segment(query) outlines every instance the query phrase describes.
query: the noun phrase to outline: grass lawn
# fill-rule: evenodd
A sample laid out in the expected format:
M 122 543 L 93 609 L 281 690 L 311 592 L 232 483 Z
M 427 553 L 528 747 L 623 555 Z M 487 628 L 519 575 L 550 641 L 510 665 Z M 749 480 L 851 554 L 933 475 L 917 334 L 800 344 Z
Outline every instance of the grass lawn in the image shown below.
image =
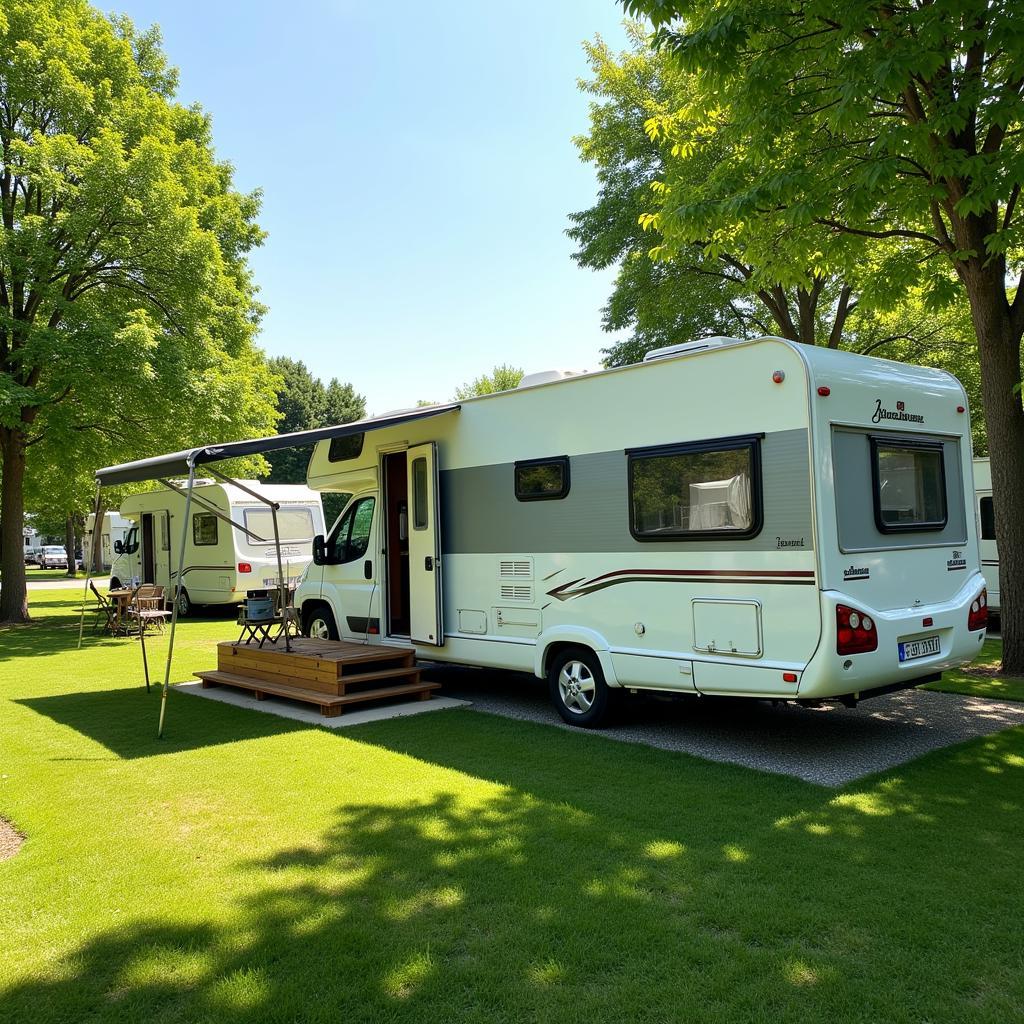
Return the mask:
M 142 690 L 137 641 L 93 638 L 75 652 L 77 593 L 33 591 L 34 625 L 0 633 L 0 810 L 28 836 L 22 851 L 0 865 L 0 1022 L 217 1022 L 722 1021 L 1005 1022 L 1024 1018 L 1024 728 L 949 749 L 839 791 L 574 732 L 457 709 L 333 732 L 172 692 L 165 741 L 154 739 L 159 696 Z M 214 664 L 213 641 L 234 633 L 226 618 L 181 623 L 175 678 Z M 156 662 L 166 639 L 149 645 Z
M 979 656 L 966 671 L 953 671 L 945 673 L 941 682 L 923 688 L 1003 700 L 1024 700 L 1024 679 L 1011 677 L 995 678 L 985 674 L 986 670 L 993 670 L 998 667 L 1002 654 L 1002 644 L 1000 638 L 987 639 Z

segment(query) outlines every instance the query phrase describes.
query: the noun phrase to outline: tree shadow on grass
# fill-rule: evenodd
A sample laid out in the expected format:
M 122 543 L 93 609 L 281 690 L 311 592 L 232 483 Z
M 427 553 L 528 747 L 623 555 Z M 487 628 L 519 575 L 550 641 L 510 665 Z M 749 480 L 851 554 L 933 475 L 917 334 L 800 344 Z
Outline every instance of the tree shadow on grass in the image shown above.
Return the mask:
M 240 894 L 224 920 L 188 922 L 187 911 L 170 907 L 167 920 L 139 921 L 99 935 L 59 963 L 12 988 L 0 1001 L 0 1020 L 63 1021 L 426 1021 L 955 1020 L 1019 1020 L 1024 1001 L 1019 955 L 1023 940 L 1020 888 L 1024 747 L 1019 730 L 928 758 L 909 772 L 834 797 L 814 787 L 656 751 L 621 750 L 612 777 L 603 743 L 452 713 L 445 737 L 404 722 L 396 747 L 434 763 L 500 778 L 505 784 L 436 791 L 426 799 L 340 805 L 330 828 L 276 852 L 230 866 L 229 891 Z
M 19 704 L 87 736 L 123 759 L 147 757 L 287 733 L 310 728 L 308 724 L 261 713 L 247 713 L 217 702 L 188 699 L 170 689 L 164 739 L 157 739 L 157 733 L 161 687 L 155 684 L 149 694 L 143 688 L 80 692 L 14 700 Z

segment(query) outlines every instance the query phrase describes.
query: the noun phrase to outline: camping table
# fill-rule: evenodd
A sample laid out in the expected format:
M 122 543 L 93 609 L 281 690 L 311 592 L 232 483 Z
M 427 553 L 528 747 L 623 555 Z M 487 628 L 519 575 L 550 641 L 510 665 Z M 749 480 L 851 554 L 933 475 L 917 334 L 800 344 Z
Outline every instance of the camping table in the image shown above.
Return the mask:
M 126 617 L 129 604 L 134 591 L 130 589 L 121 588 L 109 590 L 107 596 L 109 600 L 113 603 L 115 612 L 115 625 L 118 631 L 124 628 L 124 620 Z

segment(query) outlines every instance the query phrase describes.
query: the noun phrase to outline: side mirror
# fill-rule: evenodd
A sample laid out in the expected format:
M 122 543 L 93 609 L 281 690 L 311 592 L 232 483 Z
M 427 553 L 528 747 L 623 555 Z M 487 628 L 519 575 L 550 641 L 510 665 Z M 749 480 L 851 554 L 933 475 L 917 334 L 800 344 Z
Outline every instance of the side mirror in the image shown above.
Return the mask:
M 325 539 L 324 535 L 320 534 L 315 536 L 313 540 L 313 563 L 318 566 L 322 566 L 326 564 L 326 552 Z
M 125 549 L 121 540 L 115 540 L 114 545 L 114 552 L 117 554 L 123 554 Z

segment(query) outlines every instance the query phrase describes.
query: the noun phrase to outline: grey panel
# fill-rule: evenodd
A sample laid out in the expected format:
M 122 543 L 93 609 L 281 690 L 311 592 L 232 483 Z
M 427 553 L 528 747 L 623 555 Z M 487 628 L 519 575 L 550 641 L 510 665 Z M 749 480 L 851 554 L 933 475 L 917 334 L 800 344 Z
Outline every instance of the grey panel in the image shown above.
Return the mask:
M 560 500 L 520 502 L 514 496 L 514 467 L 512 463 L 441 471 L 442 543 L 445 554 L 520 552 L 626 551 L 630 550 L 671 551 L 779 550 L 780 540 L 793 542 L 784 546 L 803 550 L 813 548 L 811 501 L 806 429 L 797 429 L 767 434 L 762 443 L 764 526 L 758 537 L 746 540 L 719 537 L 705 541 L 638 541 L 629 532 L 626 452 L 616 451 L 570 457 L 570 495 Z M 542 457 L 560 452 L 524 453 L 524 457 Z
M 834 429 L 832 438 L 836 509 L 840 550 L 847 552 L 896 549 L 911 547 L 948 546 L 966 543 L 965 507 L 959 441 L 954 438 L 932 438 L 921 434 L 903 435 L 876 430 L 866 431 Z M 941 441 L 947 490 L 947 523 L 943 529 L 888 533 L 880 532 L 875 522 L 870 440 L 871 436 L 905 436 Z

